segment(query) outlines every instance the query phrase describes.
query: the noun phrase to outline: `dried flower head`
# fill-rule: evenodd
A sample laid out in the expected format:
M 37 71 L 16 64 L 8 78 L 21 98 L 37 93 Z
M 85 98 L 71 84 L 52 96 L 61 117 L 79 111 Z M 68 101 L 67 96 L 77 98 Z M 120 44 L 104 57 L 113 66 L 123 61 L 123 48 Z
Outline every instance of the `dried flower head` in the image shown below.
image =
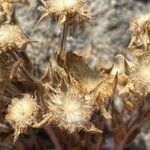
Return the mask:
M 32 95 L 26 94 L 23 96 L 24 97 L 19 99 L 17 98 L 12 99 L 12 103 L 8 106 L 8 112 L 6 116 L 6 120 L 11 124 L 15 131 L 15 135 L 14 140 L 16 140 L 19 134 L 23 132 L 28 128 L 26 127 L 32 126 L 33 122 L 37 119 L 36 118 L 38 112 L 38 108 L 39 108 L 37 104 L 36 99 L 31 96 Z
M 150 33 L 149 35 L 150 31 L 150 14 L 144 14 L 146 15 L 142 15 L 134 17 L 131 22 L 130 29 L 130 30 L 132 34 L 132 38 L 129 46 L 133 45 L 140 46 L 144 46 L 144 49 L 147 50 L 148 50 L 150 42 Z
M 150 72 L 150 56 L 149 52 L 144 54 L 140 57 L 141 58 L 136 59 L 132 62 L 133 64 L 131 69 L 129 66 L 128 73 L 128 83 L 125 87 L 121 92 L 121 94 L 126 93 L 130 93 L 130 91 L 133 91 L 138 94 L 144 97 L 150 92 L 150 74 L 149 76 Z
M 69 88 L 67 92 L 66 93 L 59 90 L 61 89 L 58 89 L 57 91 L 58 93 L 53 94 L 49 94 L 49 96 L 50 98 L 45 101 L 47 103 L 48 111 L 45 115 L 44 117 L 51 125 L 51 123 L 56 125 L 62 129 L 67 130 L 69 134 L 70 133 L 84 129 L 86 129 L 89 124 L 91 124 L 90 121 L 91 116 L 93 112 L 93 105 L 90 98 L 92 98 L 91 97 L 80 95 L 78 91 L 69 87 L 67 88 Z
M 43 14 L 40 20 L 48 16 L 49 15 L 56 19 L 57 19 L 62 23 L 67 22 L 69 24 L 77 23 L 81 22 L 85 20 L 89 17 L 87 13 L 84 9 L 83 6 L 85 3 L 85 1 L 81 0 L 52 0 L 44 1 L 42 0 L 43 6 L 41 6 L 40 5 L 39 10 L 43 12 Z
M 29 40 L 24 34 L 18 25 L 2 25 L 0 28 L 0 47 L 5 50 L 6 47 L 6 49 L 8 48 L 10 49 L 14 47 L 15 46 L 20 49 L 29 42 Z
M 34 124 L 34 127 L 38 128 L 45 124 L 53 124 L 64 130 L 68 131 L 68 133 L 71 133 L 75 131 L 83 130 L 90 131 L 99 132 L 99 130 L 93 127 L 92 123 L 90 121 L 92 113 L 93 115 L 94 107 L 94 101 L 93 103 L 94 94 L 88 94 L 83 93 L 78 82 L 72 77 L 71 77 L 69 72 L 66 67 L 65 69 L 59 66 L 55 58 L 51 59 L 51 64 L 49 68 L 48 74 L 43 78 L 43 86 L 45 90 L 43 100 L 47 110 L 43 110 L 43 111 L 45 115 L 43 115 L 43 119 L 41 122 Z
M 115 84 L 115 76 L 95 70 L 90 69 L 86 63 L 84 62 L 83 58 L 71 52 L 68 52 L 66 56 L 66 64 L 71 75 L 79 82 L 81 87 L 83 87 L 83 90 L 86 92 L 90 92 L 95 90 L 96 88 L 96 92 L 99 96 L 100 94 L 100 99 L 104 99 L 112 96 L 113 91 Z
M 92 98 L 92 102 L 100 104 L 99 103 L 103 104 L 104 101 L 111 98 L 114 92 L 114 90 L 116 86 L 116 76 L 111 75 L 110 73 L 106 73 L 101 71 L 95 70 L 90 69 L 81 56 L 79 56 L 71 52 L 68 52 L 66 55 L 66 65 L 68 70 L 72 77 L 73 78 L 75 78 L 78 82 L 80 86 L 80 91 L 82 91 L 84 93 L 94 93 L 94 97 Z M 101 108 L 100 107 L 102 113 L 105 117 L 110 118 L 110 114 L 109 116 L 107 112 L 106 114 L 106 110 L 103 105 Z

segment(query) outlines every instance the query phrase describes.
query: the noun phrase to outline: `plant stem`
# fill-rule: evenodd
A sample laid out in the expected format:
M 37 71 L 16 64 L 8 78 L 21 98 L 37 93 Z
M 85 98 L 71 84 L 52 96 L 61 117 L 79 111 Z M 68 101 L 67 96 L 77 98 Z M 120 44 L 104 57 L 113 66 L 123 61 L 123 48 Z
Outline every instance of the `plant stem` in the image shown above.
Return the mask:
M 44 127 L 45 130 L 48 134 L 50 138 L 55 146 L 55 149 L 57 150 L 61 150 L 62 149 L 58 139 L 53 130 L 50 126 L 46 126 L 48 127 Z
M 63 51 L 64 52 L 66 49 L 66 43 L 68 30 L 68 23 L 65 21 L 63 25 L 63 28 L 61 38 L 60 52 L 61 55 Z

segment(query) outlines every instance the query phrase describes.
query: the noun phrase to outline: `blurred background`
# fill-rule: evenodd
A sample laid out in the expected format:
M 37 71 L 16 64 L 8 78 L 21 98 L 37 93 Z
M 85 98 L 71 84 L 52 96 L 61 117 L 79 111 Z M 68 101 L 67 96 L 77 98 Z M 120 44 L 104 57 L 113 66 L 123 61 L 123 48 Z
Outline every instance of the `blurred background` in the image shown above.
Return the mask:
M 89 0 L 88 5 L 88 10 L 90 14 L 93 18 L 83 27 L 75 31 L 75 33 L 68 36 L 67 43 L 67 50 L 74 50 L 81 49 L 89 47 L 92 41 L 93 47 L 93 52 L 97 53 L 97 57 L 103 61 L 109 62 L 117 53 L 121 53 L 122 49 L 123 48 L 127 47 L 130 40 L 130 34 L 128 29 L 131 17 L 139 14 L 150 13 L 150 0 Z M 42 16 L 41 12 L 36 9 L 41 4 L 40 0 L 31 0 L 31 8 L 25 7 L 18 5 L 16 11 L 16 15 L 21 26 L 26 35 L 30 37 L 33 41 L 34 40 L 39 42 L 28 47 L 28 53 L 32 59 L 37 68 L 40 68 L 41 71 L 44 71 L 47 64 L 48 58 L 53 50 L 57 48 L 56 46 L 60 41 L 60 36 L 61 32 L 59 24 L 55 23 L 49 18 L 47 18 L 41 22 L 38 26 L 35 26 L 38 20 Z

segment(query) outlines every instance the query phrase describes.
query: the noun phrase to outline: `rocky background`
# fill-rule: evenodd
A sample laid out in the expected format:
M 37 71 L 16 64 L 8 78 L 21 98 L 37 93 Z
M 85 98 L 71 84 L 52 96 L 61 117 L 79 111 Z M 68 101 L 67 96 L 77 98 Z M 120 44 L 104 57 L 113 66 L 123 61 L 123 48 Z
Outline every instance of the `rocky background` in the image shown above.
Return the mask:
M 136 15 L 150 11 L 150 0 L 93 0 L 88 1 L 88 8 L 90 13 L 93 18 L 80 30 L 77 30 L 74 34 L 69 36 L 67 40 L 67 44 L 68 50 L 74 50 L 88 47 L 92 42 L 96 51 L 97 56 L 104 61 L 109 62 L 113 56 L 121 52 L 122 48 L 127 46 L 129 42 L 130 38 L 130 34 L 128 29 L 130 20 L 132 16 Z M 46 65 L 49 57 L 52 50 L 56 49 L 56 45 L 58 45 L 61 31 L 59 25 L 55 23 L 49 18 L 47 18 L 41 22 L 38 26 L 35 26 L 37 22 L 41 15 L 37 8 L 40 4 L 40 0 L 31 0 L 31 8 L 25 7 L 18 5 L 16 11 L 16 15 L 21 26 L 26 35 L 32 39 L 39 42 L 32 45 L 28 47 L 28 53 L 32 59 L 34 64 L 36 65 L 36 68 L 40 68 L 41 71 L 45 70 Z
M 115 55 L 119 53 L 126 55 L 124 48 L 128 46 L 130 40 L 129 25 L 131 17 L 139 14 L 150 13 L 150 0 L 91 0 L 88 2 L 89 8 L 89 12 L 93 17 L 85 26 L 78 30 L 73 34 L 69 34 L 67 41 L 67 49 L 70 50 L 86 49 L 92 45 L 91 59 L 101 62 L 101 65 L 107 64 L 109 68 L 111 64 Z M 61 28 L 58 24 L 54 22 L 49 18 L 42 21 L 37 27 L 36 24 L 41 15 L 41 13 L 36 8 L 41 4 L 39 0 L 31 0 L 31 6 L 30 8 L 19 5 L 17 5 L 16 11 L 16 15 L 18 19 L 20 25 L 25 34 L 29 37 L 36 42 L 29 46 L 27 50 L 30 57 L 35 67 L 34 73 L 37 74 L 42 73 L 47 70 L 47 66 L 50 55 L 51 57 L 51 52 L 56 49 L 59 43 L 60 38 Z M 137 146 L 135 149 L 150 149 L 150 132 L 149 127 L 145 127 L 140 135 L 136 138 L 135 142 Z

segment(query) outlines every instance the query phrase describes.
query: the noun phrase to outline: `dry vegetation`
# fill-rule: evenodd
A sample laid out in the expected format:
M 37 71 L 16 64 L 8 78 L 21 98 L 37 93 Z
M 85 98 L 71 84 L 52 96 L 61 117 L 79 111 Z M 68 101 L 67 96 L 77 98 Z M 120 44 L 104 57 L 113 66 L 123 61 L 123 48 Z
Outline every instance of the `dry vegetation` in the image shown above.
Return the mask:
M 109 68 L 102 67 L 98 64 L 91 69 L 88 65 L 88 58 L 89 54 L 85 56 L 80 51 L 68 52 L 66 49 L 66 38 L 70 30 L 76 30 L 76 27 L 88 21 L 91 17 L 86 10 L 85 5 L 87 1 L 81 0 L 54 0 L 42 1 L 42 5 L 38 9 L 43 13 L 36 26 L 49 16 L 59 23 L 62 28 L 62 34 L 59 47 L 54 50 L 49 62 L 49 68 L 46 74 L 39 78 L 35 77 L 32 72 L 34 67 L 27 56 L 26 49 L 27 45 L 35 42 L 24 34 L 17 22 L 15 15 L 15 3 L 19 3 L 28 5 L 30 3 L 25 0 L 0 0 L 0 81 L 1 85 L 0 94 L 0 145 L 7 147 L 7 149 L 28 149 L 25 143 L 19 140 L 19 136 L 25 133 L 31 135 L 31 140 L 34 144 L 36 149 L 46 149 L 40 138 L 36 137 L 33 131 L 35 129 L 43 128 L 57 149 L 67 149 L 71 150 L 76 149 L 96 149 L 107 148 L 120 150 L 128 147 L 139 133 L 142 126 L 150 123 L 150 14 L 135 16 L 131 21 L 130 30 L 132 35 L 130 43 L 126 50 L 133 58 L 129 60 L 120 54 L 115 57 L 114 64 Z M 112 143 L 108 146 L 105 139 L 111 133 Z

